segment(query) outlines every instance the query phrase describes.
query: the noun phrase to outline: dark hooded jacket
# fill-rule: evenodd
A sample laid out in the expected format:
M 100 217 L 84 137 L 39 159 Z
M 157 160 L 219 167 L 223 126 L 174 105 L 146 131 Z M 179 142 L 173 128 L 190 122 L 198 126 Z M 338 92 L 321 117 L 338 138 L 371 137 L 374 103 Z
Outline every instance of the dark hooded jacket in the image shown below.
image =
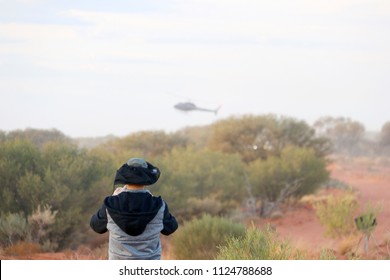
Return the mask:
M 109 259 L 159 259 L 161 255 L 160 233 L 168 235 L 174 232 L 178 227 L 175 217 L 170 214 L 167 203 L 160 197 L 156 197 L 146 190 L 125 190 L 118 195 L 106 197 L 102 206 L 91 218 L 90 225 L 93 230 L 98 233 L 105 233 L 108 229 L 110 233 Z

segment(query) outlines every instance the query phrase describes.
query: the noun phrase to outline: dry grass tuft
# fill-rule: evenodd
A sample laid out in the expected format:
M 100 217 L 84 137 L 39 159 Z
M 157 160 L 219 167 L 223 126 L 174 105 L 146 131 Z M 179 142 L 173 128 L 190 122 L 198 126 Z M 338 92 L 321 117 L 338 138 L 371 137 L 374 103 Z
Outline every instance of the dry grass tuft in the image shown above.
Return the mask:
M 3 249 L 5 255 L 7 255 L 20 258 L 21 257 L 27 257 L 33 254 L 40 253 L 41 251 L 40 245 L 36 243 L 27 242 L 23 241 L 20 241 L 15 244 L 11 245 Z
M 361 238 L 357 235 L 350 235 L 345 237 L 340 241 L 340 242 L 338 246 L 338 250 L 340 254 L 345 256 L 350 255 L 350 254 L 355 252 L 360 239 Z

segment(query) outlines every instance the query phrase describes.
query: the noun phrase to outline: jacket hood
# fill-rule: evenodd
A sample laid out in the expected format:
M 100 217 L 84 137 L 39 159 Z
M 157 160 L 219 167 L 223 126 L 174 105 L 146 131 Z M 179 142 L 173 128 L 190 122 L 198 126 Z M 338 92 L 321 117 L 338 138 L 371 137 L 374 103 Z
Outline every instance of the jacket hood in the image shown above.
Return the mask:
M 147 191 L 124 191 L 118 195 L 106 197 L 103 204 L 105 205 L 109 214 L 115 223 L 126 233 L 133 236 L 139 235 L 143 233 L 147 225 L 157 214 L 163 204 L 162 198 L 153 196 Z

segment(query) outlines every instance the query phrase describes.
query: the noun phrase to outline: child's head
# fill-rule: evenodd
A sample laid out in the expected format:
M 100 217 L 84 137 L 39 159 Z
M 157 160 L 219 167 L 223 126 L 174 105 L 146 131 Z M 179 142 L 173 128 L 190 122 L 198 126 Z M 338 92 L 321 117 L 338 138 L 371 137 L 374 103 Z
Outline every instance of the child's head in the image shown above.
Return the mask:
M 114 182 L 114 185 L 121 184 L 125 184 L 138 186 L 142 187 L 146 185 L 151 185 L 157 182 L 159 178 L 160 174 L 160 170 L 154 166 L 150 163 L 141 158 L 131 158 L 117 170 Z

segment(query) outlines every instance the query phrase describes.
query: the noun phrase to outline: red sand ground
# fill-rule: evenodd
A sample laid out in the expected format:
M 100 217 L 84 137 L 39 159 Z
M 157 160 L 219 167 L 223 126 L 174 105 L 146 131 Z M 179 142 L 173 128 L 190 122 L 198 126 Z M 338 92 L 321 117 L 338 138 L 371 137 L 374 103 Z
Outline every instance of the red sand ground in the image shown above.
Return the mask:
M 373 255 L 367 258 L 381 258 L 390 256 L 390 164 L 390 160 L 363 159 L 338 159 L 328 167 L 332 177 L 341 181 L 352 187 L 357 197 L 358 208 L 357 213 L 361 213 L 369 202 L 373 207 L 380 205 L 382 210 L 377 216 L 377 220 L 378 224 L 374 232 L 370 241 L 370 248 Z M 311 251 L 314 255 L 319 256 L 319 252 L 325 248 L 332 249 L 339 252 L 343 243 L 342 239 L 337 239 L 324 236 L 325 229 L 319 222 L 314 210 L 310 207 L 303 207 L 303 205 L 285 213 L 281 219 L 270 220 L 270 223 L 274 226 L 281 237 L 288 238 L 296 247 Z M 363 242 L 357 247 L 360 236 L 357 236 L 353 246 L 353 252 L 357 249 L 359 254 L 363 254 Z M 329 194 L 337 192 L 337 190 L 328 189 L 322 192 L 323 195 Z
M 390 252 L 390 159 L 372 159 L 362 158 L 348 159 L 338 158 L 328 167 L 332 177 L 341 181 L 352 187 L 356 193 L 358 205 L 362 211 L 368 202 L 375 206 L 379 203 L 382 207 L 382 211 L 377 216 L 378 225 L 374 232 L 370 245 L 372 255 L 367 258 L 378 259 L 389 258 Z M 293 206 L 279 218 L 268 220 L 261 220 L 260 224 L 270 223 L 277 231 L 281 238 L 288 238 L 290 242 L 294 247 L 299 248 L 309 253 L 308 258 L 318 258 L 321 249 L 334 249 L 338 258 L 346 258 L 340 254 L 342 240 L 324 236 L 325 228 L 320 224 L 313 208 L 308 204 L 300 204 Z M 91 259 L 102 258 L 102 252 L 100 256 L 94 252 L 87 248 L 82 248 L 76 252 L 46 253 L 35 254 L 21 257 L 23 259 Z M 169 247 L 170 243 L 163 239 L 164 249 L 163 256 L 166 260 L 171 258 Z M 322 192 L 322 196 L 339 191 L 330 189 Z M 357 242 L 355 240 L 352 246 L 356 248 Z M 361 255 L 363 243 L 359 245 Z M 10 257 L 2 257 L 3 260 Z

